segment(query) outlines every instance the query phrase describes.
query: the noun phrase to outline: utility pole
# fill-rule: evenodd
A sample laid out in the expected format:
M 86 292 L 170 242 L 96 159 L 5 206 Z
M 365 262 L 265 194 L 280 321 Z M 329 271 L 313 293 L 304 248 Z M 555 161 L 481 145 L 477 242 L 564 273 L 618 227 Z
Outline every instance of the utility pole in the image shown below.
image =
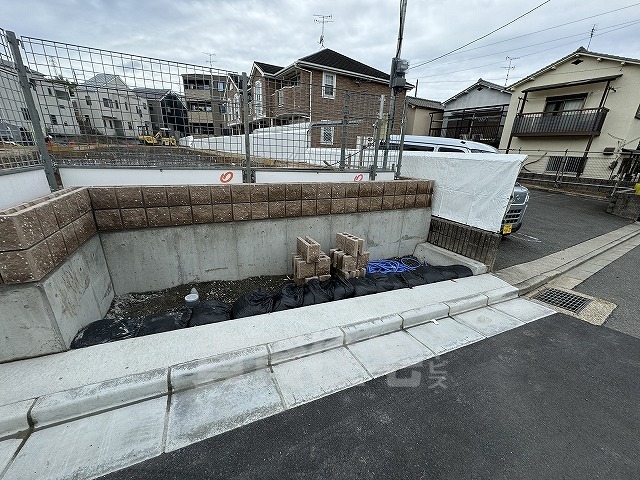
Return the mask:
M 314 22 L 317 23 L 321 23 L 322 25 L 321 35 L 319 40 L 319 44 L 323 47 L 324 47 L 324 31 L 325 23 L 332 23 L 333 21 L 332 19 L 332 15 L 324 15 L 314 14 Z
M 588 44 L 587 50 L 589 50 L 591 42 L 592 39 L 596 30 L 596 24 L 594 24 L 590 32 L 590 36 Z
M 505 87 L 507 86 L 508 82 L 509 75 L 511 70 L 515 69 L 515 66 L 512 66 L 512 61 L 517 59 L 520 57 L 516 58 L 515 58 L 507 56 L 506 59 L 507 60 L 509 61 L 509 65 L 506 67 L 500 67 L 507 70 L 506 75 L 505 83 Z
M 390 137 L 394 124 L 395 105 L 398 92 L 404 89 L 406 85 L 406 80 L 405 75 L 409 66 L 409 62 L 400 58 L 407 4 L 407 0 L 400 0 L 400 19 L 398 39 L 396 54 L 392 60 L 391 67 L 390 80 L 391 94 L 389 110 L 387 129 L 385 137 L 385 146 L 383 160 L 383 169 L 387 169 L 389 144 Z

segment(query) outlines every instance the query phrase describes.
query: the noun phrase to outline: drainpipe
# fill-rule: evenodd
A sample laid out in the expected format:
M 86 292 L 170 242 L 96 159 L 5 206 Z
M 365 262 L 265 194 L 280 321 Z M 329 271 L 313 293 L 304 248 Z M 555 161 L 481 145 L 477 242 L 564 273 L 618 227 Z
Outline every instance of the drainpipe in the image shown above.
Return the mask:
M 577 178 L 580 177 L 584 170 L 589 152 L 593 141 L 595 136 L 593 132 L 589 137 L 581 163 L 581 164 L 576 175 Z M 611 80 L 608 80 L 602 95 L 598 108 L 599 109 L 596 117 L 596 121 L 598 120 L 600 113 L 600 109 L 604 108 L 604 105 L 608 96 L 610 89 Z M 592 128 L 592 131 L 596 127 L 595 123 Z

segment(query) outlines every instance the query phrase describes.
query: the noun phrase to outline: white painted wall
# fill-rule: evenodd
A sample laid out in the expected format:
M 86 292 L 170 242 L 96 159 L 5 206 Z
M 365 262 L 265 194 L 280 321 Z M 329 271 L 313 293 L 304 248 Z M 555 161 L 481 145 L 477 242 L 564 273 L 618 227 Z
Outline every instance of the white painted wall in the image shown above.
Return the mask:
M 60 166 L 59 171 L 64 187 L 85 186 L 143 185 L 175 185 L 224 184 L 242 183 L 242 169 L 191 169 L 187 170 L 151 168 L 112 168 L 64 167 Z
M 493 232 L 499 232 L 521 165 L 528 156 L 524 155 L 411 152 L 403 152 L 402 175 L 411 177 L 434 180 L 435 184 L 432 202 L 432 215 Z
M 347 172 L 341 171 L 301 171 L 297 170 L 281 171 L 272 171 L 260 170 L 255 172 L 256 183 L 280 183 L 303 182 L 338 182 L 369 181 L 369 171 L 364 171 L 360 172 L 356 171 L 351 171 Z M 381 172 L 377 174 L 376 181 L 383 181 L 394 180 L 394 172 Z
M 43 169 L 32 170 L 14 173 L 0 175 L 0 209 L 2 209 L 17 205 L 21 203 L 33 200 L 37 198 L 51 193 L 45 174 Z

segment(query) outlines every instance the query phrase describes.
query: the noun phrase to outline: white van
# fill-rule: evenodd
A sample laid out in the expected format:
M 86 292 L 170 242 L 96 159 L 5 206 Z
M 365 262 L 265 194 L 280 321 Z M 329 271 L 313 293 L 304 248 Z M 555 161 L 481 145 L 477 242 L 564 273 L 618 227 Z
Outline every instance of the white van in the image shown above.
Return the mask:
M 455 153 L 499 153 L 497 149 L 489 145 L 477 142 L 443 137 L 422 136 L 408 135 L 404 137 L 404 151 L 450 152 Z M 390 138 L 390 149 L 398 150 L 401 137 L 393 134 Z

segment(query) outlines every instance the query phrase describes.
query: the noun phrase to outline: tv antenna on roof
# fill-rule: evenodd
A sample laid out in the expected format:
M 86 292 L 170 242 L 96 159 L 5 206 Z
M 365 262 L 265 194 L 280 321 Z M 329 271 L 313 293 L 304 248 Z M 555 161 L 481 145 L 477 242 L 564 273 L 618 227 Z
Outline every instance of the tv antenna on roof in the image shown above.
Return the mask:
M 213 58 L 216 54 L 215 53 L 203 52 L 202 52 L 203 54 L 208 56 L 209 58 L 210 59 L 206 62 L 210 65 L 210 69 L 212 67 L 215 62 L 213 59 Z
M 322 24 L 322 28 L 321 35 L 319 40 L 319 44 L 324 47 L 324 31 L 325 23 L 331 23 L 333 22 L 332 17 L 332 15 L 319 15 L 315 14 L 312 16 L 316 17 L 314 20 L 315 23 L 320 23 Z
M 507 86 L 508 82 L 509 74 L 511 70 L 516 69 L 514 68 L 516 67 L 511 65 L 513 60 L 519 59 L 519 57 L 515 58 L 507 56 L 506 59 L 507 60 L 509 61 L 509 65 L 506 67 L 500 67 L 507 70 L 506 75 L 505 83 L 505 87 Z
M 591 42 L 595 32 L 597 30 L 596 26 L 598 25 L 594 24 L 590 32 L 590 36 L 587 48 L 587 50 L 589 50 Z

